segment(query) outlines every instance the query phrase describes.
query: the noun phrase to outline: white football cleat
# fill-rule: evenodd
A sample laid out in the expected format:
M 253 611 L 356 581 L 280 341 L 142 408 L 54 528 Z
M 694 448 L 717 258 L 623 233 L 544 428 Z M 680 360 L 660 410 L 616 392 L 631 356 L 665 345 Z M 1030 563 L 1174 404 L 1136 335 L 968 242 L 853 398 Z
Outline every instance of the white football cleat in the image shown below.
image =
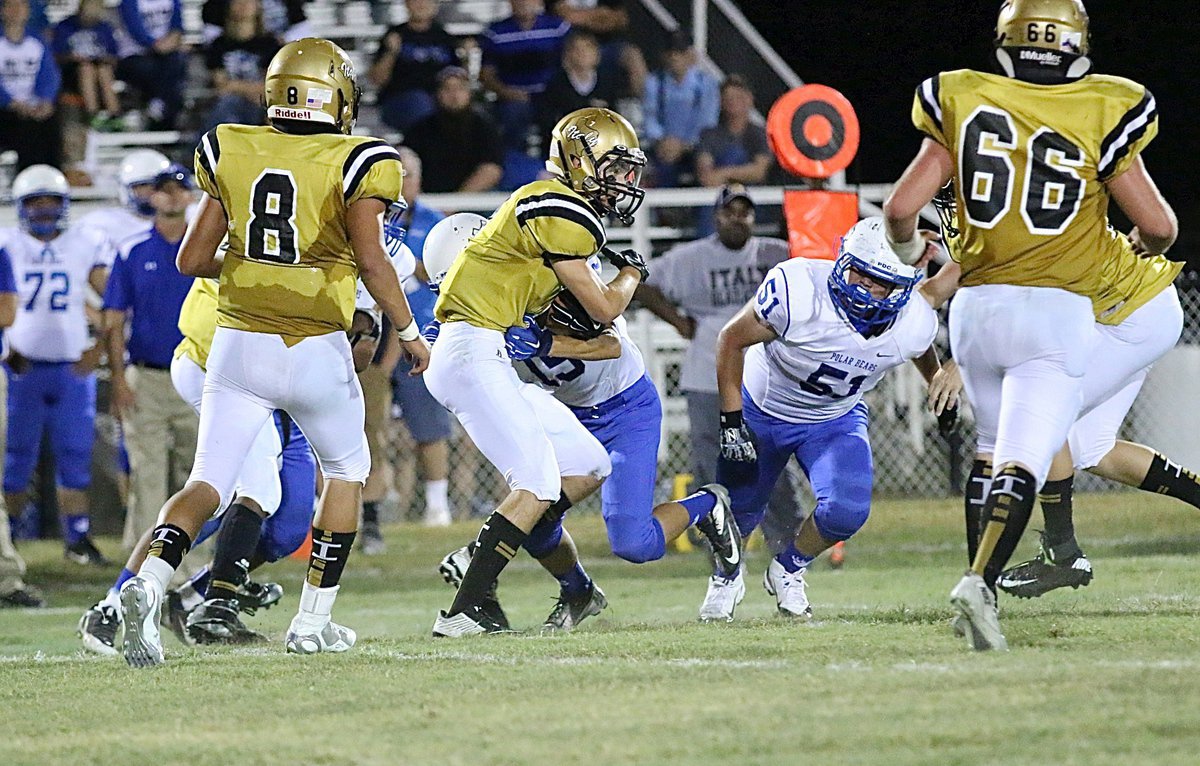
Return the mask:
M 164 656 L 159 627 L 160 614 L 163 598 L 155 583 L 138 575 L 123 584 L 120 592 L 121 608 L 121 621 L 125 627 L 121 653 L 130 667 L 152 667 L 164 663 Z
M 732 622 L 737 605 L 743 600 L 746 591 L 743 573 L 740 568 L 734 578 L 728 579 L 719 575 L 712 575 L 709 579 L 706 595 L 699 612 L 699 619 L 703 622 L 712 622 L 717 621 Z
M 806 620 L 812 619 L 812 611 L 806 592 L 806 583 L 803 577 L 803 570 L 790 574 L 777 559 L 773 557 L 763 579 L 764 587 L 768 593 L 776 598 L 778 613 L 784 617 Z
M 318 631 L 299 625 L 300 616 L 296 615 L 289 627 L 285 640 L 286 652 L 299 654 L 340 653 L 348 651 L 356 644 L 356 631 L 328 620 Z
M 1007 642 L 1000 628 L 995 597 L 980 575 L 968 571 L 951 592 L 950 601 L 959 611 L 961 616 L 965 621 L 965 634 L 975 651 L 995 650 L 1008 651 Z

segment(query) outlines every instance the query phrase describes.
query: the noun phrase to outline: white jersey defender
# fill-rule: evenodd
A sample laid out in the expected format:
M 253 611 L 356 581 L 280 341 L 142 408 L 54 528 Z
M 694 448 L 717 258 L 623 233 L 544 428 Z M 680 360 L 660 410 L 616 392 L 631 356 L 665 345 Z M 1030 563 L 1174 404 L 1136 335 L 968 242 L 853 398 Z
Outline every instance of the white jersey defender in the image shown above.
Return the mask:
M 834 303 L 827 286 L 835 263 L 794 258 L 771 269 L 756 295 L 756 314 L 778 334 L 778 339 L 747 349 L 743 382 L 745 390 L 763 411 L 782 420 L 795 423 L 827 422 L 850 411 L 866 393 L 875 387 L 887 371 L 923 354 L 930 347 L 939 326 L 936 314 L 925 299 L 911 300 L 903 306 L 891 327 L 877 335 L 865 337 L 853 329 Z

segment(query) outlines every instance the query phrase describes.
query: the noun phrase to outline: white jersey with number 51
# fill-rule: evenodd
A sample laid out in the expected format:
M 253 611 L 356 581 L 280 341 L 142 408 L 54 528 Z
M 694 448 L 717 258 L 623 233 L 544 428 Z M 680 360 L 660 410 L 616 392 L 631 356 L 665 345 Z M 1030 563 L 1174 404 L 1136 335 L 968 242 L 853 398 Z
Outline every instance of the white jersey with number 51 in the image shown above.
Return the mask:
M 754 299 L 755 314 L 773 329 L 778 338 L 747 349 L 743 385 L 756 405 L 768 414 L 789 422 L 806 423 L 829 421 L 846 413 L 860 401 L 864 393 L 875 387 L 886 371 L 926 352 L 934 339 L 938 325 L 937 316 L 925 298 L 914 295 L 901 310 L 892 327 L 877 336 L 865 339 L 841 316 L 830 295 L 827 282 L 834 262 L 795 258 L 776 266 L 769 271 Z

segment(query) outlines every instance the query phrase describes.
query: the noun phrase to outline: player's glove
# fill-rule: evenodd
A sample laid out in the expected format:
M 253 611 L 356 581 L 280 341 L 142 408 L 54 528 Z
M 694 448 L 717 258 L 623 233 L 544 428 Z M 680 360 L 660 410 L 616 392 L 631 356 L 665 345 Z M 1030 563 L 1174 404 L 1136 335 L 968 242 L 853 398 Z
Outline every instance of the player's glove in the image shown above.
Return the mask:
M 957 430 L 957 426 L 959 413 L 959 405 L 955 403 L 944 408 L 937 416 L 937 424 L 939 433 L 944 437 L 947 438 Z
M 553 332 L 584 340 L 588 340 L 597 337 L 607 329 L 607 324 L 598 322 L 590 316 L 578 299 L 568 290 L 564 288 L 553 300 L 547 312 L 547 324 Z
M 649 272 L 645 259 L 641 254 L 632 249 L 626 249 L 619 252 L 605 246 L 600 252 L 608 261 L 618 268 L 629 267 L 637 269 L 641 275 L 641 280 L 644 284 L 648 280 Z
M 549 355 L 553 341 L 553 334 L 548 330 L 539 326 L 533 316 L 526 314 L 525 319 L 525 325 L 510 327 L 505 334 L 505 346 L 510 359 L 514 361 L 522 361 L 536 357 L 544 357 Z
M 720 413 L 720 453 L 723 460 L 741 463 L 753 463 L 757 460 L 757 456 L 750 429 L 744 424 L 741 411 L 733 411 Z
M 433 320 L 424 327 L 421 333 L 427 344 L 432 347 L 436 341 L 440 333 L 440 329 L 441 323 L 437 319 Z

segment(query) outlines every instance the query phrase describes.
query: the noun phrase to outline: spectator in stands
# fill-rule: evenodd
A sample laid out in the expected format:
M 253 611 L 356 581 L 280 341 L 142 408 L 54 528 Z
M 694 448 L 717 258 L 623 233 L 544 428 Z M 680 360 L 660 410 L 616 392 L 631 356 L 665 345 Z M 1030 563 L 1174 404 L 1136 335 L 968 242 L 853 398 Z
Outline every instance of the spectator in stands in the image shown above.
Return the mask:
M 551 5 L 551 12 L 569 22 L 572 28 L 585 30 L 595 35 L 601 46 L 600 70 L 607 77 L 620 76 L 619 86 L 621 96 L 640 100 L 644 94 L 648 68 L 644 56 L 639 48 L 624 38 L 629 26 L 629 18 L 625 0 L 555 0 Z M 628 118 L 633 119 L 634 115 L 624 114 Z
M 12 544 L 8 510 L 0 500 L 0 608 L 39 608 L 45 606 L 45 602 L 38 592 L 24 582 L 25 563 Z M 17 292 L 11 260 L 7 252 L 0 247 L 0 348 L 4 347 L 2 340 L 3 328 L 11 327 L 15 319 L 17 308 Z M 7 406 L 0 406 L 0 453 L 4 452 L 7 427 Z M 0 402 L 7 401 L 7 376 L 0 371 Z M 2 480 L 3 467 L 0 463 L 0 480 Z
M 14 150 L 18 156 L 18 168 L 23 169 L 35 164 L 60 165 L 61 137 L 55 106 L 61 82 L 60 72 L 47 45 L 40 40 L 27 34 L 26 27 L 30 12 L 28 0 L 1 0 L 0 17 L 4 33 L 0 43 L 0 150 Z
M 131 497 L 125 522 L 126 539 L 135 539 L 153 526 L 159 511 L 172 492 L 180 489 L 194 458 L 198 424 L 196 413 L 174 390 L 170 369 L 175 350 L 183 339 L 178 324 L 181 308 L 194 279 L 179 273 L 175 262 L 187 224 L 186 213 L 195 196 L 195 185 L 188 170 L 174 163 L 155 178 L 150 200 L 155 212 L 152 228 L 122 241 L 107 284 L 103 304 L 112 389 L 111 408 L 121 423 L 130 462 Z M 177 473 L 172 482 L 172 462 Z
M 408 20 L 404 23 L 390 28 L 381 39 L 376 57 L 368 73 L 369 78 L 378 90 L 380 114 L 384 123 L 403 132 L 435 111 L 436 76 L 443 68 L 459 64 L 458 42 L 437 20 L 439 0 L 407 0 Z
M 223 33 L 209 45 L 205 53 L 205 60 L 218 98 L 208 115 L 202 128 L 202 133 L 219 124 L 228 123 L 259 125 L 265 123 L 262 104 L 265 72 L 280 46 L 276 38 L 266 33 L 262 25 L 262 7 L 259 0 L 232 0 L 228 6 L 228 14 Z
M 503 150 L 498 129 L 491 119 L 472 107 L 469 74 L 461 67 L 448 67 L 438 74 L 436 95 L 437 111 L 412 127 L 406 137 L 407 144 L 418 154 L 424 167 L 437 170 L 424 182 L 424 190 L 435 193 L 488 191 L 496 187 L 502 175 Z
M 599 68 L 600 58 L 600 47 L 595 36 L 584 30 L 573 30 L 566 38 L 561 65 L 536 104 L 538 134 L 545 141 L 555 124 L 566 114 L 588 106 L 615 108 L 618 95 L 618 84 L 615 77 Z
M 754 95 L 743 78 L 737 74 L 729 76 L 722 85 L 720 95 L 720 117 L 718 125 L 702 132 L 696 158 L 697 175 L 701 185 L 715 188 L 731 183 L 754 184 L 762 183 L 770 170 L 772 159 L 764 128 L 751 122 L 751 114 L 754 108 Z
M 262 0 L 262 12 L 263 28 L 266 32 L 284 43 L 315 35 L 304 9 L 305 0 Z M 231 0 L 205 0 L 200 14 L 204 25 L 203 36 L 206 43 L 210 43 L 221 35 L 225 25 Z
M 720 88 L 715 78 L 698 65 L 690 36 L 681 30 L 672 35 L 663 57 L 663 68 L 648 77 L 643 108 L 644 118 L 643 136 L 653 160 L 653 181 L 657 186 L 671 187 L 694 184 L 694 157 L 702 132 L 718 124 L 720 104 Z
M 399 405 L 411 439 L 415 442 L 419 473 L 424 483 L 425 497 L 424 524 L 428 526 L 444 526 L 451 521 L 448 493 L 450 420 L 448 412 L 440 406 L 428 391 L 423 376 L 410 376 L 411 364 L 401 360 L 392 375 L 394 401 Z M 410 148 L 400 147 L 400 152 L 405 171 L 403 195 L 409 207 L 405 219 L 407 234 L 405 241 L 417 259 L 416 277 L 419 284 L 407 296 L 415 318 L 421 328 L 432 321 L 436 296 L 427 285 L 429 277 L 423 265 L 423 245 L 429 230 L 445 215 L 419 201 L 422 190 L 422 162 Z
M 102 131 L 120 130 L 123 126 L 119 116 L 120 106 L 113 84 L 118 51 L 115 28 L 108 20 L 104 0 L 81 0 L 77 13 L 65 19 L 54 27 L 52 47 L 63 76 L 63 92 L 81 99 L 86 121 L 95 129 Z
M 120 58 L 116 72 L 118 78 L 136 88 L 148 101 L 146 107 L 147 126 L 153 130 L 173 130 L 182 105 L 187 66 L 186 49 L 183 37 L 181 0 L 120 0 L 119 12 L 124 32 L 120 37 Z
M 541 0 L 510 0 L 512 16 L 490 25 L 484 32 L 481 39 L 482 61 L 480 79 L 485 88 L 497 95 L 497 113 L 506 148 L 523 153 L 532 146 L 540 145 L 540 137 L 535 135 L 533 100 L 543 92 L 556 71 L 560 61 L 564 40 L 571 26 L 561 18 L 544 13 Z

